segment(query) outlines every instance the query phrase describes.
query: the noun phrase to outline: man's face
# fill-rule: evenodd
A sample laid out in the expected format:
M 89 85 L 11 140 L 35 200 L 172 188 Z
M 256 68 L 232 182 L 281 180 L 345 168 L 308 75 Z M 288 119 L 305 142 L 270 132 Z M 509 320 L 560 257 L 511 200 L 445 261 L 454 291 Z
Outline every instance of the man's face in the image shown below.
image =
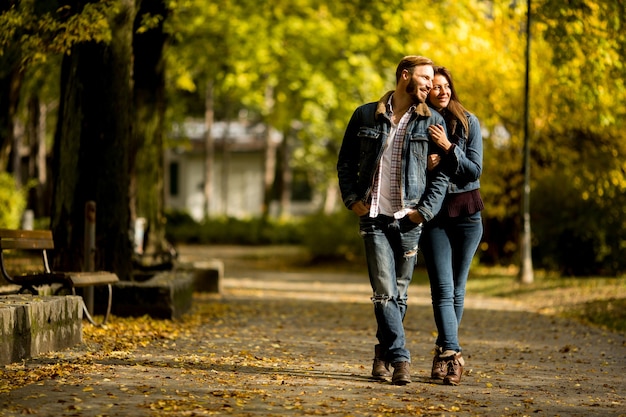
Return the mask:
M 432 81 L 434 77 L 434 71 L 432 66 L 428 65 L 422 65 L 413 68 L 413 73 L 408 73 L 409 79 L 406 89 L 407 94 L 411 96 L 416 103 L 420 103 L 425 101 L 432 86 Z

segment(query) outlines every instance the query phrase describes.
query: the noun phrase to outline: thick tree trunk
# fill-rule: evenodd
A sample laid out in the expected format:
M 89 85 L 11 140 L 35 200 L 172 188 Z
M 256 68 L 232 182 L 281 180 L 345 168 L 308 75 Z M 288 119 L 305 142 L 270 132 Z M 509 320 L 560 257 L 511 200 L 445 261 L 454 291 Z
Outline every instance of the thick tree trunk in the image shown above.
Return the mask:
M 149 247 L 148 251 L 161 252 L 166 249 L 165 234 L 164 199 L 164 153 L 163 144 L 165 108 L 165 72 L 163 58 L 163 50 L 167 37 L 163 31 L 162 23 L 158 26 L 140 34 L 136 29 L 133 40 L 134 54 L 134 96 L 137 115 L 136 119 L 133 145 L 131 153 L 131 221 L 141 216 L 147 220 L 149 227 L 149 235 L 144 236 Z M 135 30 L 140 24 L 140 17 L 145 14 L 167 16 L 167 9 L 164 1 L 142 1 L 135 24 Z
M 9 164 L 10 156 L 14 140 L 14 120 L 19 101 L 19 96 L 24 73 L 18 70 L 18 65 L 9 57 L 0 56 L 0 169 L 4 171 Z
M 7 48 L 0 57 L 0 170 L 4 171 L 8 164 L 9 153 L 13 142 L 13 135 L 14 117 L 17 106 L 22 77 L 22 73 L 18 70 L 20 57 L 19 47 L 12 48 Z M 0 3 L 0 13 L 4 12 L 15 6 L 15 1 L 5 1 Z
M 113 38 L 109 45 L 88 43 L 77 46 L 63 59 L 59 116 L 54 147 L 54 190 L 51 223 L 56 245 L 54 266 L 65 269 L 82 269 L 83 260 L 84 212 L 87 201 L 96 201 L 96 253 L 95 268 L 114 271 L 123 279 L 130 279 L 132 250 L 129 231 L 129 146 L 132 137 L 131 124 L 133 119 L 131 71 L 132 67 L 132 31 L 135 12 L 133 0 L 121 0 L 119 11 L 110 21 Z

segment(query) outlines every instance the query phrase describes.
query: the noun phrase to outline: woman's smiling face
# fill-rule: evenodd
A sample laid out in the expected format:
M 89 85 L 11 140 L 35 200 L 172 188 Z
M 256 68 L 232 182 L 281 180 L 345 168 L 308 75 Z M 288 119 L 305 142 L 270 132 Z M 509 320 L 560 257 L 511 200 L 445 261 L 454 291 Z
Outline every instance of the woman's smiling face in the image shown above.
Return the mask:
M 451 96 L 451 88 L 449 83 L 445 76 L 438 74 L 433 77 L 432 88 L 429 93 L 429 98 L 430 102 L 436 109 L 440 110 L 445 108 L 448 106 Z

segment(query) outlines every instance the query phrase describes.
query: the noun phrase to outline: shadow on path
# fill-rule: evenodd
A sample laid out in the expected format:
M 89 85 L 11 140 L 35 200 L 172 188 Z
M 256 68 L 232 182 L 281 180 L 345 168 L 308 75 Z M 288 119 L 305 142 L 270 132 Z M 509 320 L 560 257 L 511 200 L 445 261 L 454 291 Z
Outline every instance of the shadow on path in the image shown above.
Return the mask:
M 400 386 L 370 380 L 375 332 L 369 285 L 363 275 L 332 272 L 292 272 L 226 268 L 222 295 L 195 294 L 192 326 L 181 326 L 181 332 L 132 351 L 117 351 L 100 358 L 84 346 L 47 358 L 32 359 L 24 364 L 24 373 L 60 363 L 73 366 L 74 372 L 39 381 L 19 389 L 0 394 L 0 416 L 30 414 L 56 416 L 193 416 L 216 415 L 256 416 L 412 416 L 626 416 L 626 337 L 573 322 L 526 311 L 523 305 L 508 300 L 468 297 L 460 338 L 467 363 L 461 386 L 451 387 L 429 380 L 435 331 L 428 289 L 422 286 L 411 286 L 409 308 L 405 321 L 409 349 L 412 355 L 412 384 Z M 194 256 L 211 257 L 200 249 Z M 111 334 L 112 338 L 124 338 L 124 334 Z

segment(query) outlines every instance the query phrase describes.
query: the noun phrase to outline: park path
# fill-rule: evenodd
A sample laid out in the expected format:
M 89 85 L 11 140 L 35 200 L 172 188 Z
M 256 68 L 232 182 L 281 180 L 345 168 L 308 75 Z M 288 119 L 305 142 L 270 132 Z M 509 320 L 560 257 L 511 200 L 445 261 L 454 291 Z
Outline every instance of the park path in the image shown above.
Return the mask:
M 461 386 L 452 387 L 434 383 L 429 379 L 434 330 L 428 288 L 412 285 L 406 322 L 408 346 L 412 354 L 412 383 L 403 387 L 369 380 L 374 342 L 374 324 L 368 284 L 363 274 L 332 271 L 258 270 L 245 261 L 237 248 L 186 247 L 179 252 L 184 261 L 224 259 L 225 269 L 221 295 L 197 294 L 194 299 L 194 326 L 130 351 L 119 350 L 105 357 L 89 354 L 85 345 L 57 355 L 29 360 L 22 364 L 26 373 L 59 361 L 75 365 L 75 374 L 46 379 L 0 395 L 0 415 L 101 416 L 190 416 L 217 415 L 250 416 L 291 416 L 314 415 L 337 416 L 626 416 L 626 336 L 533 312 L 517 301 L 474 297 L 469 293 L 461 334 L 467 365 Z M 256 255 L 255 262 L 270 260 L 274 253 Z M 110 338 L 124 338 L 123 334 L 110 334 Z

